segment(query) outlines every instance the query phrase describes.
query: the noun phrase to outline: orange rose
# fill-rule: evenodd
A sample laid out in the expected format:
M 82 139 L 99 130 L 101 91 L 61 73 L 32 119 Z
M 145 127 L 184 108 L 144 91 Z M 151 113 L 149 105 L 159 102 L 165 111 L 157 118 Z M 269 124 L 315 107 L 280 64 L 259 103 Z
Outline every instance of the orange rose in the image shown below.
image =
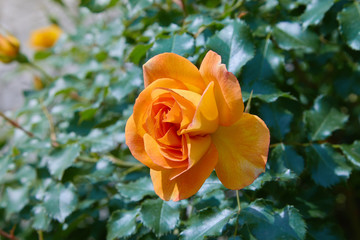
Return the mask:
M 19 53 L 20 43 L 18 39 L 11 35 L 7 35 L 5 36 L 0 34 L 0 61 L 4 63 L 9 63 L 15 59 Z
M 61 35 L 62 34 L 62 30 L 56 25 L 50 25 L 50 26 L 42 28 L 36 30 L 31 33 L 30 41 L 30 45 L 35 49 L 38 50 L 44 50 L 50 48 L 55 45 L 55 44 Z
M 265 168 L 270 140 L 269 130 L 263 121 L 256 116 L 244 112 L 244 107 L 239 83 L 235 76 L 226 69 L 225 65 L 221 63 L 221 56 L 210 50 L 205 57 L 199 69 L 186 59 L 173 53 L 166 53 L 158 55 L 149 60 L 143 67 L 145 88 L 140 94 L 136 101 L 133 114 L 128 120 L 125 131 L 127 144 L 134 157 L 150 168 L 150 172 L 155 191 L 162 199 L 176 201 L 188 198 L 196 193 L 215 168 L 218 177 L 225 187 L 232 189 L 241 189 L 252 183 Z

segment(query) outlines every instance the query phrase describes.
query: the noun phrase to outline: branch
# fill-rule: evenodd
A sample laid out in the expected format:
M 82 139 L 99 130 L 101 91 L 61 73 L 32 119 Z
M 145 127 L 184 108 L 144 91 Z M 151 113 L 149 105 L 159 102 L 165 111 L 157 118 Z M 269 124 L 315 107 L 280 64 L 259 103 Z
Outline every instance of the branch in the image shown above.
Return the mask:
M 41 100 L 41 107 L 49 123 L 50 129 L 50 137 L 52 146 L 57 147 L 59 147 L 59 142 L 58 144 L 57 139 L 55 131 L 54 122 L 52 117 L 48 110 Z
M 21 130 L 25 133 L 30 137 L 35 137 L 34 134 L 26 130 L 16 122 L 13 120 L 7 117 L 4 113 L 0 111 L 0 116 L 3 118 L 14 127 Z
M 2 236 L 8 239 L 13 240 L 17 240 L 19 239 L 15 237 L 14 234 L 14 229 L 16 228 L 13 228 L 10 233 L 8 233 L 4 231 L 1 229 L 0 230 L 0 236 Z

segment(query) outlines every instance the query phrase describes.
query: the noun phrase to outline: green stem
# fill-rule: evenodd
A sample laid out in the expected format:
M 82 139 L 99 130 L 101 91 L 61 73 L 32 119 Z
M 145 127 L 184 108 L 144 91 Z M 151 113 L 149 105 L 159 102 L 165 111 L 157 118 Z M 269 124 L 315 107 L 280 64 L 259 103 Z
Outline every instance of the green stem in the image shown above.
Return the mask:
M 34 69 L 40 72 L 45 78 L 47 83 L 48 83 L 52 82 L 53 78 L 44 70 L 39 66 L 34 63 L 29 61 L 27 64 Z
M 236 190 L 236 194 L 238 207 L 238 214 L 239 214 L 241 210 L 240 201 L 239 194 L 239 190 Z

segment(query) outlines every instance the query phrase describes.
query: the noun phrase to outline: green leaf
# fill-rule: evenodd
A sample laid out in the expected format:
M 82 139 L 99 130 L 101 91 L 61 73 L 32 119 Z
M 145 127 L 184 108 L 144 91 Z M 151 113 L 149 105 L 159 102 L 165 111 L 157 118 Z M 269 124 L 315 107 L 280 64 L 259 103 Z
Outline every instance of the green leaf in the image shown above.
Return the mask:
M 313 144 L 306 148 L 306 152 L 308 168 L 310 169 L 312 179 L 318 184 L 324 187 L 328 187 L 335 184 L 339 183 L 340 181 L 348 179 L 351 172 L 351 168 L 346 165 L 346 161 L 343 155 L 337 152 L 332 148 L 328 145 L 323 145 Z
M 273 36 L 281 49 L 287 50 L 298 49 L 302 49 L 308 52 L 313 52 L 318 48 L 319 44 L 318 36 L 314 33 L 309 30 L 302 30 L 300 24 L 295 22 L 280 22 L 274 27 L 273 32 Z
M 348 45 L 355 50 L 360 50 L 360 24 L 359 26 L 360 18 L 360 7 L 358 2 L 354 0 L 354 3 L 345 8 L 338 14 L 337 18 L 339 22 L 340 26 L 340 30 Z
M 57 185 L 50 187 L 48 191 L 45 193 L 44 200 L 44 206 L 46 210 L 50 217 L 57 220 L 62 223 L 63 223 L 68 216 L 75 210 L 77 206 L 78 200 L 75 187 L 71 184 L 63 185 L 59 183 Z
M 4 156 L 6 157 L 1 157 L 0 160 L 0 183 L 10 166 L 11 160 L 12 160 L 10 156 Z
M 260 110 L 260 114 L 262 118 L 270 129 L 271 135 L 279 140 L 283 140 L 284 139 L 286 134 L 290 132 L 290 124 L 293 118 L 293 114 L 288 110 L 280 106 L 280 104 L 276 103 L 263 104 L 261 105 Z
M 52 152 L 50 156 L 46 157 L 47 165 L 48 168 L 51 175 L 53 175 L 56 179 L 60 180 L 62 178 L 64 171 L 72 165 L 77 157 L 78 157 L 81 150 L 80 146 L 76 144 L 72 144 L 74 145 L 69 145 L 62 149 L 56 149 Z
M 186 17 L 185 22 L 187 25 L 188 23 L 187 30 L 187 31 L 192 33 L 194 34 L 198 33 L 198 32 L 201 28 L 202 27 L 210 24 L 213 23 L 213 19 L 211 17 L 201 14 L 193 14 Z
M 289 169 L 296 173 L 297 175 L 301 174 L 304 168 L 304 161 L 303 157 L 298 154 L 292 146 L 288 146 L 283 144 L 280 144 L 274 148 L 271 153 L 271 157 L 272 161 L 270 162 L 271 168 L 271 170 L 273 170 L 276 172 L 280 172 Z M 272 164 L 275 163 L 277 164 Z
M 140 212 L 141 213 L 142 223 L 149 228 L 158 236 L 162 235 L 174 229 L 179 220 L 180 212 L 178 208 L 178 204 L 171 202 L 167 202 L 160 199 L 156 199 L 154 200 L 147 200 L 142 204 Z
M 139 44 L 138 46 L 137 44 L 131 52 L 129 56 L 130 61 L 137 65 L 139 64 L 141 60 L 145 57 L 147 52 L 152 46 L 152 44 Z
M 304 13 L 300 16 L 300 20 L 302 21 L 304 29 L 305 28 L 306 28 L 310 25 L 316 25 L 320 23 L 320 22 L 323 18 L 325 14 L 331 7 L 334 3 L 334 0 L 312 0 L 310 4 L 308 4 Z
M 5 197 L 7 204 L 6 203 L 6 208 L 7 214 L 16 213 L 20 212 L 28 203 L 29 201 L 29 197 L 28 188 L 23 186 L 17 188 L 7 187 L 5 191 Z
M 253 202 L 248 206 L 241 211 L 239 218 L 239 222 L 242 224 L 246 224 L 249 230 L 255 239 L 277 239 L 300 240 L 304 239 L 306 234 L 306 226 L 304 221 L 298 210 L 292 206 L 287 206 L 282 209 L 276 209 L 270 204 L 261 199 Z
M 148 54 L 148 59 L 152 57 L 161 53 L 170 52 L 175 53 L 182 56 L 192 55 L 194 53 L 195 49 L 195 42 L 194 38 L 190 35 L 186 33 L 185 33 L 181 35 L 173 35 L 172 37 L 165 39 L 157 39 L 151 48 L 149 49 Z
M 132 201 L 138 201 L 144 198 L 144 196 L 151 195 L 155 195 L 154 190 L 152 182 L 150 178 L 145 177 L 133 182 L 127 183 L 128 184 L 121 183 L 117 183 L 116 187 L 119 192 L 119 194 L 127 198 L 128 198 Z
M 237 19 L 235 20 L 231 20 L 229 24 L 219 32 L 210 38 L 207 42 L 206 47 L 212 50 L 221 55 L 222 59 L 222 63 L 226 64 L 228 71 L 232 73 L 237 76 L 240 72 L 242 66 L 246 64 L 248 61 L 254 57 L 254 51 L 255 51 L 250 30 L 248 26 L 242 21 Z
M 353 164 L 358 167 L 360 167 L 360 141 L 358 140 L 353 143 L 354 144 L 348 145 L 343 144 L 339 146 L 349 161 Z
M 219 236 L 223 228 L 234 215 L 235 215 L 236 211 L 227 209 L 220 210 L 210 209 L 209 210 L 201 212 L 190 219 L 188 226 L 181 234 L 181 239 L 186 240 L 201 240 L 208 236 Z
M 348 119 L 348 116 L 343 113 L 332 107 L 332 103 L 329 99 L 324 96 L 319 96 L 315 101 L 312 110 L 304 111 L 304 121 L 309 131 L 312 140 L 323 140 L 330 136 L 331 136 L 332 132 L 343 127 L 345 123 Z
M 48 215 L 44 206 L 40 205 L 38 205 L 34 207 L 32 213 L 33 211 L 34 218 L 33 222 L 32 227 L 37 230 L 48 230 L 51 220 Z
M 91 11 L 96 13 L 104 11 L 109 5 L 111 2 L 111 0 L 81 0 L 80 5 L 81 6 L 86 7 Z
M 135 232 L 136 228 L 136 218 L 138 214 L 139 210 L 140 209 L 135 209 L 130 211 L 122 210 L 118 210 L 112 213 L 112 214 L 107 224 L 107 231 L 108 231 L 106 239 L 108 240 L 112 240 L 129 236 L 133 234 Z

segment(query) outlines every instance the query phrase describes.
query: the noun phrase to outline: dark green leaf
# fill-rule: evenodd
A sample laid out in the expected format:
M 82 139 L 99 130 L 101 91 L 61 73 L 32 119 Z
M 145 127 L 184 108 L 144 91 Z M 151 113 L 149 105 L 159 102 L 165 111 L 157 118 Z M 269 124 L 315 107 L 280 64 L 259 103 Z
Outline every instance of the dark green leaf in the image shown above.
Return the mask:
M 150 178 L 142 178 L 138 180 L 133 182 L 131 182 L 126 184 L 122 183 L 117 184 L 116 186 L 120 194 L 125 197 L 130 199 L 132 201 L 138 201 L 144 198 L 144 196 L 151 195 L 155 195 L 154 190 L 152 182 Z
M 201 240 L 208 236 L 219 236 L 224 226 L 227 224 L 231 217 L 235 215 L 236 211 L 227 209 L 220 210 L 210 209 L 211 210 L 204 211 L 191 218 L 187 228 L 181 233 L 181 239 L 186 240 Z
M 138 214 L 139 210 L 135 209 L 130 211 L 122 210 L 118 210 L 112 213 L 112 214 L 107 224 L 107 231 L 108 231 L 106 239 L 108 240 L 112 240 L 129 236 L 133 234 L 135 232 L 136 228 L 136 218 Z
M 272 150 L 271 160 L 275 159 L 269 163 L 272 164 L 273 162 L 277 162 L 276 167 L 277 169 L 272 168 L 270 169 L 276 172 L 283 171 L 287 169 L 289 169 L 299 175 L 301 174 L 304 168 L 304 161 L 303 157 L 298 154 L 292 146 L 288 146 L 283 144 L 281 144 L 277 146 Z
M 159 236 L 164 234 L 174 229 L 179 220 L 180 212 L 176 203 L 172 202 L 167 202 L 160 199 L 154 200 L 148 200 L 143 203 L 140 210 L 142 221 L 144 225 L 151 229 L 155 234 Z
M 46 157 L 47 165 L 50 173 L 56 178 L 60 180 L 62 178 L 64 171 L 72 165 L 77 157 L 78 157 L 81 149 L 79 145 L 75 144 L 71 145 L 70 145 L 63 149 L 57 149 L 52 152 L 50 156 Z
M 279 22 L 273 30 L 273 36 L 280 48 L 287 50 L 298 49 L 302 49 L 308 52 L 313 52 L 318 48 L 319 44 L 318 36 L 314 33 L 309 30 L 302 30 L 300 24 L 293 22 Z
M 210 49 L 221 55 L 222 59 L 222 63 L 226 64 L 228 71 L 233 73 L 235 75 L 239 74 L 242 66 L 246 64 L 249 60 L 253 58 L 254 54 L 254 45 L 252 41 L 251 33 L 247 25 L 243 21 L 237 20 L 231 20 L 229 24 L 219 32 L 209 39 L 206 46 Z
M 253 236 L 257 239 L 279 239 L 300 240 L 305 238 L 306 230 L 306 226 L 304 221 L 298 210 L 292 206 L 287 206 L 282 209 L 277 209 L 273 208 L 270 204 L 262 200 L 257 200 L 241 211 L 239 219 L 240 223 L 246 224 L 249 230 Z
M 78 199 L 75 188 L 72 184 L 63 185 L 59 183 L 59 184 L 53 186 L 45 193 L 44 200 L 44 206 L 46 210 L 50 217 L 57 220 L 62 223 L 63 223 L 68 216 L 77 208 Z
M 145 58 L 147 52 L 152 46 L 152 44 L 140 44 L 136 46 L 135 46 L 131 53 L 130 53 L 129 57 L 130 61 L 137 65 L 138 65 L 143 58 Z
M 156 40 L 153 46 L 149 49 L 148 54 L 148 58 L 150 58 L 158 54 L 166 52 L 170 52 L 175 53 L 182 56 L 190 55 L 194 53 L 195 47 L 195 41 L 193 37 L 190 35 L 185 33 L 181 35 L 173 35 L 172 37 L 165 39 L 160 39 Z
M 283 140 L 285 136 L 290 130 L 290 124 L 293 118 L 293 114 L 292 113 L 275 102 L 276 103 L 263 104 L 261 105 L 260 110 L 260 114 L 262 118 L 270 129 L 271 135 L 279 140 Z
M 332 132 L 343 127 L 346 121 L 348 120 L 348 116 L 342 113 L 337 109 L 332 107 L 332 103 L 324 96 L 320 96 L 315 100 L 314 105 L 312 109 L 304 112 L 304 120 L 309 130 L 310 135 L 312 140 L 323 140 L 330 136 Z
M 323 19 L 324 15 L 331 7 L 334 3 L 334 0 L 311 0 L 311 3 L 307 5 L 306 10 L 300 17 L 300 19 L 303 23 L 303 27 L 306 28 L 310 25 L 314 25 L 319 24 L 322 19 Z
M 100 12 L 104 11 L 111 2 L 111 0 L 81 0 L 80 5 L 81 6 L 86 7 L 93 12 Z
M 353 143 L 353 144 L 349 145 L 345 145 L 345 144 L 339 146 L 349 161 L 353 164 L 358 167 L 360 167 L 360 141 L 358 140 Z
M 338 15 L 338 20 L 340 24 L 340 30 L 346 41 L 348 45 L 352 48 L 356 50 L 360 50 L 360 24 L 359 26 L 360 19 L 360 7 L 358 2 L 354 0 L 354 3 L 343 9 Z
M 332 148 L 328 145 L 323 145 L 313 144 L 306 148 L 307 163 L 311 172 L 311 176 L 314 181 L 318 184 L 322 186 L 327 187 L 338 183 L 342 180 L 346 180 L 349 176 L 351 172 L 351 168 L 346 165 L 346 161 L 343 155 L 337 152 Z

